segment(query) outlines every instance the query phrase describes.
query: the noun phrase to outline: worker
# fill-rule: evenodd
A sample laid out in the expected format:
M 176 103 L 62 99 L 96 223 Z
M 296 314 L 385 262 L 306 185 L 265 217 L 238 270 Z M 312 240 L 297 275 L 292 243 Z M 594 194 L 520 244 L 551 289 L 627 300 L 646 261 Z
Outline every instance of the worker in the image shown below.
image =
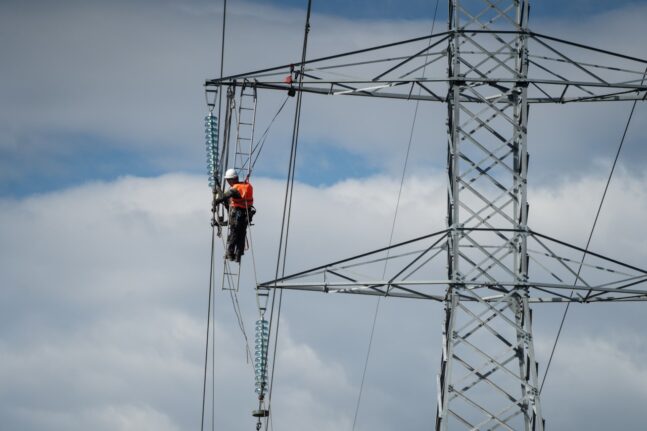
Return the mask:
M 253 205 L 253 188 L 249 181 L 240 182 L 238 175 L 235 169 L 228 169 L 225 174 L 225 178 L 230 188 L 225 192 L 219 195 L 214 203 L 218 204 L 223 203 L 229 208 L 229 231 L 227 241 L 226 259 L 240 263 L 240 258 L 244 253 L 246 233 L 247 226 L 255 212 Z

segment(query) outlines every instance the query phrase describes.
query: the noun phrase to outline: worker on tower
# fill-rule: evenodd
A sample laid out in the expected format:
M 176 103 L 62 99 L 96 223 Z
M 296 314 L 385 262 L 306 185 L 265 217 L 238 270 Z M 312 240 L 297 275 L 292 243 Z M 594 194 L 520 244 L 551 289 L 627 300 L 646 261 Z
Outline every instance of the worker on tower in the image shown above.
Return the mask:
M 230 188 L 216 198 L 215 204 L 225 203 L 229 210 L 229 231 L 227 241 L 226 259 L 240 263 L 240 258 L 244 253 L 246 233 L 247 226 L 255 212 L 253 205 L 253 188 L 249 181 L 240 182 L 237 172 L 233 169 L 228 169 L 225 174 L 225 178 Z

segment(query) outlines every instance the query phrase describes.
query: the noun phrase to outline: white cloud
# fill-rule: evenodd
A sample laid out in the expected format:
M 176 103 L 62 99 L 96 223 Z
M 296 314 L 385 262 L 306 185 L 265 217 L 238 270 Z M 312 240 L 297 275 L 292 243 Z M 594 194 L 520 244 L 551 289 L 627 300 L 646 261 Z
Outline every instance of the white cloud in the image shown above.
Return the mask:
M 61 414 L 57 412 L 45 411 L 24 411 L 26 422 L 31 423 L 37 429 L 60 430 L 88 428 L 99 430 L 121 430 L 125 431 L 148 430 L 175 431 L 181 429 L 172 423 L 168 416 L 147 406 L 121 405 L 111 405 L 98 409 L 91 409 Z
M 628 350 L 621 344 L 610 338 L 601 338 L 592 334 L 580 334 L 567 335 L 560 342 L 559 351 L 555 358 L 552 370 L 544 390 L 543 404 L 545 411 L 552 413 L 552 417 L 548 416 L 548 426 L 557 429 L 583 429 L 600 430 L 618 427 L 634 430 L 641 429 L 644 416 L 641 410 L 647 401 L 647 368 L 644 364 L 644 354 L 633 349 Z M 645 343 L 643 338 L 636 330 L 626 329 L 627 335 L 633 338 L 636 344 Z M 537 343 L 538 350 L 547 353 L 552 346 L 544 340 Z M 636 419 L 626 420 L 635 415 Z
M 554 188 L 542 187 L 530 187 L 529 192 L 530 210 L 529 225 L 535 230 L 567 241 L 584 248 L 592 227 L 608 176 L 586 176 L 578 180 L 568 179 Z M 625 256 L 629 263 L 640 266 L 646 257 L 641 238 L 633 233 L 640 230 L 640 225 L 647 208 L 647 195 L 643 186 L 645 180 L 644 176 L 631 176 L 621 169 L 615 172 L 609 187 L 592 240 L 590 250 L 610 256 Z
M 75 430 L 91 422 L 107 429 L 183 429 L 197 426 L 201 396 L 209 247 L 209 194 L 202 178 L 183 175 L 168 175 L 157 178 L 125 178 L 109 183 L 97 183 L 19 200 L 4 200 L 0 205 L 0 274 L 4 297 L 1 306 L 0 367 L 2 416 L 16 429 L 40 429 L 47 420 L 57 429 Z M 347 428 L 352 421 L 374 301 L 348 296 L 291 293 L 285 295 L 274 409 L 275 426 L 288 429 L 307 426 L 317 429 Z M 435 398 L 434 376 L 439 350 L 440 306 L 408 301 L 388 300 L 383 304 L 359 418 L 359 426 L 386 430 L 395 422 L 424 424 Z M 638 332 L 625 328 L 642 322 L 641 306 L 622 305 L 615 308 L 589 308 L 568 318 L 571 337 L 597 332 L 596 344 L 561 343 L 546 391 L 545 414 L 554 423 L 578 423 L 578 417 L 557 409 L 561 387 L 571 386 L 583 406 L 603 387 L 614 394 L 614 408 L 645 396 L 639 381 L 646 372 L 639 359 L 647 342 Z M 304 268 L 387 243 L 397 186 L 382 176 L 317 188 L 296 184 L 289 270 Z M 243 429 L 253 421 L 248 412 L 254 407 L 253 377 L 227 295 L 216 288 L 216 422 L 230 429 Z M 537 230 L 558 235 L 574 231 L 571 240 L 581 243 L 588 229 L 579 219 L 590 217 L 595 195 L 604 183 L 600 177 L 564 184 L 558 189 L 532 189 L 532 219 Z M 646 213 L 645 180 L 619 175 L 597 234 L 624 258 L 645 260 L 637 229 L 643 219 L 625 212 Z M 443 177 L 416 177 L 405 191 L 396 235 L 402 240 L 442 226 L 444 219 Z M 273 277 L 282 183 L 257 177 L 255 181 L 259 212 L 253 234 L 259 277 Z M 550 305 L 535 310 L 540 367 L 544 366 L 559 310 Z M 255 317 L 250 255 L 246 255 L 239 296 L 248 332 Z M 626 409 L 626 424 L 640 423 L 640 409 Z M 593 357 L 593 346 L 599 358 L 586 361 L 586 367 L 577 368 L 581 358 Z M 620 341 L 611 333 L 622 330 L 632 340 Z M 568 205 L 569 218 L 556 210 Z M 623 371 L 609 372 L 615 362 Z M 584 380 L 593 374 L 609 377 Z M 83 420 L 71 423 L 78 413 Z

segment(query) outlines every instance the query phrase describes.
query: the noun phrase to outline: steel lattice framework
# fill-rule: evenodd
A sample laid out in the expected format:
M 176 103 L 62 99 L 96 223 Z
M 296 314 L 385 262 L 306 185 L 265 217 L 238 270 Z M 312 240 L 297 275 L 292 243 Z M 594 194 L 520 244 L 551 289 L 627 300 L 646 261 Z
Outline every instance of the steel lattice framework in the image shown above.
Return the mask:
M 527 224 L 526 176 L 527 168 L 527 86 L 518 84 L 499 89 L 493 95 L 491 87 L 458 81 L 450 82 L 448 106 L 448 227 L 448 276 L 453 282 L 447 293 L 441 365 L 438 387 L 437 430 L 454 429 L 453 420 L 469 429 L 502 427 L 543 430 L 538 381 L 528 301 L 528 288 L 520 284 L 528 280 L 526 228 Z M 527 36 L 528 2 L 501 2 L 474 9 L 458 1 L 450 6 L 449 28 L 456 31 L 449 40 L 449 76 L 486 79 L 494 74 L 506 76 L 512 81 L 528 79 Z M 519 33 L 481 35 L 495 39 L 498 47 L 488 47 L 490 40 L 463 31 L 472 28 L 488 28 L 499 23 Z M 486 232 L 469 228 L 490 228 Z M 465 280 L 476 284 L 467 287 Z M 487 384 L 489 391 L 480 390 Z
M 529 0 L 449 0 L 449 26 L 445 32 L 322 58 L 242 74 L 206 82 L 207 93 L 224 86 L 297 91 L 320 94 L 431 101 L 446 103 L 448 135 L 447 163 L 448 181 L 446 229 L 415 239 L 260 284 L 259 289 L 288 289 L 425 299 L 444 302 L 443 344 L 438 386 L 436 430 L 474 429 L 544 430 L 539 392 L 538 371 L 533 344 L 531 303 L 647 301 L 647 271 L 583 249 L 530 229 L 527 224 L 528 110 L 530 104 L 642 100 L 647 96 L 644 80 L 647 61 L 535 33 L 528 29 Z M 285 80 L 286 75 L 296 78 L 295 66 L 303 65 L 302 87 L 294 88 L 295 79 Z M 382 278 L 384 260 L 388 260 L 390 273 Z

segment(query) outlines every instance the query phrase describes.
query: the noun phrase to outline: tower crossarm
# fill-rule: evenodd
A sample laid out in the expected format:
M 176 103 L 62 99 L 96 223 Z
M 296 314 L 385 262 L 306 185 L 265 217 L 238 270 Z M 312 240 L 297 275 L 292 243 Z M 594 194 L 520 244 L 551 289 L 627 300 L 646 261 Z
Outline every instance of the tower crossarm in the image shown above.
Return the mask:
M 645 100 L 647 93 L 647 86 L 644 82 L 647 60 L 529 31 L 514 31 L 479 29 L 458 29 L 304 61 L 303 92 L 322 95 L 349 96 L 448 102 L 448 86 L 459 84 L 475 88 L 489 88 L 488 97 L 509 93 L 513 88 L 528 88 L 527 103 L 560 103 Z M 295 84 L 301 62 L 267 68 L 205 81 L 206 91 L 216 91 L 218 87 L 244 86 L 253 81 L 257 88 L 282 91 L 299 91 Z M 510 56 L 511 40 L 520 37 L 526 38 L 529 52 L 527 58 L 529 67 L 527 75 L 512 74 L 505 61 Z M 448 55 L 447 40 L 461 38 L 460 46 L 467 72 L 459 76 L 448 76 L 444 68 Z M 480 102 L 466 93 L 457 95 L 463 102 Z M 482 43 L 479 39 L 485 36 L 491 39 Z M 483 65 L 490 65 L 492 70 L 483 69 Z
M 379 249 L 258 284 L 256 288 L 265 290 L 278 289 L 340 294 L 350 294 L 439 301 L 445 301 L 445 292 L 452 286 L 466 286 L 470 291 L 489 292 L 481 296 L 484 301 L 498 301 L 513 288 L 523 288 L 529 291 L 528 303 L 552 304 L 568 302 L 586 303 L 647 301 L 647 270 L 630 265 L 534 231 L 507 229 L 496 229 L 497 233 L 508 234 L 528 234 L 527 247 L 531 270 L 527 281 L 517 282 L 513 279 L 488 283 L 481 280 L 451 279 L 443 278 L 445 256 L 448 246 L 447 235 L 449 230 L 440 231 Z M 481 228 L 464 229 L 458 231 L 487 232 L 494 229 Z M 476 301 L 471 295 L 462 295 L 463 301 Z M 384 273 L 383 269 L 385 265 L 393 271 Z M 579 276 L 577 270 L 582 267 Z

